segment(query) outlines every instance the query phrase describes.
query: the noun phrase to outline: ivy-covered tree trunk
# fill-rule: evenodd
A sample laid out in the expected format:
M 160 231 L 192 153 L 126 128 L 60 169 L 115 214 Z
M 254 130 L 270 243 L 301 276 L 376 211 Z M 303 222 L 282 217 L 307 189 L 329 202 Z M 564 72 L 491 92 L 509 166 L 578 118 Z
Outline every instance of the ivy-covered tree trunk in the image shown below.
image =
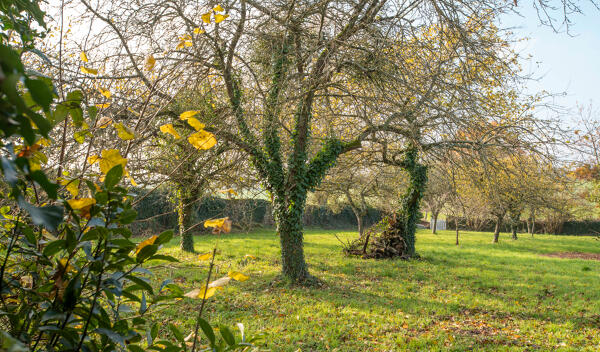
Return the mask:
M 312 84 L 303 87 L 303 96 L 298 103 L 292 122 L 293 129 L 286 149 L 288 158 L 285 163 L 281 147 L 282 141 L 279 134 L 282 125 L 279 118 L 281 111 L 280 92 L 286 83 L 285 77 L 289 66 L 288 53 L 293 39 L 289 37 L 282 42 L 281 51 L 274 51 L 270 86 L 266 100 L 261 138 L 251 130 L 247 122 L 242 104 L 242 90 L 232 72 L 228 70 L 223 71 L 231 106 L 237 122 L 239 133 L 236 137 L 228 136 L 248 153 L 263 183 L 272 196 L 273 214 L 280 238 L 283 275 L 295 283 L 304 283 L 310 278 L 303 252 L 303 218 L 307 193 L 317 186 L 342 152 L 360 147 L 360 140 L 349 142 L 343 142 L 338 138 L 333 137 L 325 141 L 313 156 L 309 158 L 310 135 L 312 114 L 312 107 L 316 92 L 316 86 Z M 326 50 L 318 59 L 312 74 L 314 79 L 306 82 L 315 82 L 322 74 L 330 54 Z M 223 62 L 223 67 L 232 67 Z
M 304 204 L 304 200 L 296 198 L 295 202 L 286 202 L 285 200 L 274 196 L 273 203 L 273 210 L 278 234 L 280 238 L 282 269 L 282 274 L 294 282 L 304 282 L 309 277 L 308 268 L 305 260 L 303 248 L 303 226 Z
M 177 190 L 177 204 L 178 224 L 180 236 L 180 249 L 185 252 L 193 253 L 195 251 L 194 246 L 193 235 L 191 231 L 187 231 L 193 224 L 193 213 L 194 209 L 193 205 L 194 199 L 191 197 L 185 197 L 182 190 Z
M 404 152 L 404 157 L 399 166 L 408 172 L 409 180 L 408 188 L 401 198 L 401 206 L 398 213 L 399 219 L 395 226 L 399 228 L 401 234 L 406 246 L 406 251 L 404 255 L 410 257 L 416 257 L 415 243 L 416 239 L 416 226 L 420 213 L 420 202 L 424 194 L 427 180 L 427 167 L 418 162 L 418 150 L 415 146 L 411 146 Z

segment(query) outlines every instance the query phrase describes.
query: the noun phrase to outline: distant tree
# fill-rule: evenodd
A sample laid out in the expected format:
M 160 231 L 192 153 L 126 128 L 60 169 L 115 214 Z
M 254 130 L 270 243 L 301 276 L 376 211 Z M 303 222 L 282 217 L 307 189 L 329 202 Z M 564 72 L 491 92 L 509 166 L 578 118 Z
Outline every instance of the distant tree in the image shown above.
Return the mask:
M 334 211 L 338 211 L 347 205 L 352 209 L 357 221 L 359 235 L 362 236 L 365 229 L 364 219 L 370 207 L 389 211 L 397 200 L 398 194 L 403 185 L 399 171 L 375 161 L 373 157 L 359 151 L 342 155 L 337 162 L 336 167 L 330 170 L 325 178 L 317 188 L 311 198 L 318 203 L 325 204 Z
M 449 166 L 441 163 L 435 163 L 429 170 L 428 181 L 423 199 L 424 203 L 431 214 L 431 219 L 432 223 L 431 228 L 432 233 L 436 235 L 438 217 L 452 196 L 454 188 L 451 180 L 448 176 Z

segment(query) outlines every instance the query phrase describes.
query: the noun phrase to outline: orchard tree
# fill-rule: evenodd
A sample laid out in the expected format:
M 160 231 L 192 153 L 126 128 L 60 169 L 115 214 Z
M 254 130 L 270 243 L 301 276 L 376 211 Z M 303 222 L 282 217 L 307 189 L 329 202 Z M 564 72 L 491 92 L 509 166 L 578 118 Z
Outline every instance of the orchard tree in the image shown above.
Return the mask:
M 438 217 L 454 193 L 453 180 L 449 177 L 450 167 L 448 164 L 436 163 L 429 170 L 429 175 L 425 193 L 423 200 L 428 210 L 431 214 L 431 219 L 432 223 L 431 228 L 432 233 L 436 235 Z
M 281 246 L 282 273 L 294 282 L 303 282 L 310 278 L 304 256 L 302 219 L 308 192 L 316 187 L 340 155 L 382 138 L 377 131 L 405 136 L 398 146 L 407 145 L 406 160 L 418 161 L 418 152 L 446 142 L 435 138 L 425 143 L 418 135 L 427 131 L 415 116 L 455 115 L 455 122 L 476 114 L 468 114 L 454 104 L 461 101 L 454 89 L 442 94 L 449 87 L 462 87 L 466 81 L 460 78 L 473 72 L 493 54 L 500 59 L 499 43 L 485 37 L 488 33 L 482 25 L 488 26 L 492 21 L 479 21 L 516 6 L 513 2 L 481 1 L 476 8 L 468 1 L 417 1 L 408 3 L 380 0 L 302 2 L 239 0 L 219 4 L 210 2 L 200 3 L 122 0 L 93 3 L 81 0 L 90 18 L 104 24 L 93 37 L 113 45 L 95 45 L 109 60 L 106 68 L 119 71 L 119 78 L 133 77 L 144 92 L 133 111 L 151 116 L 135 127 L 137 132 L 152 124 L 155 116 L 169 107 L 157 102 L 172 99 L 178 91 L 204 85 L 216 119 L 206 128 L 220 139 L 234 144 L 248 155 L 266 190 L 270 193 Z M 423 34 L 431 31 L 445 34 L 446 40 L 423 40 Z M 401 57 L 418 59 L 417 63 L 402 64 Z M 401 108 L 406 100 L 411 104 L 412 114 Z M 440 48 L 436 43 L 449 47 L 441 55 L 436 53 Z M 443 84 L 430 84 L 439 76 L 443 76 Z M 421 56 L 424 42 L 430 55 Z M 465 91 L 482 88 L 472 83 Z M 427 68 L 420 76 L 413 73 L 423 67 Z M 153 70 L 144 70 L 144 63 L 152 66 Z M 394 127 L 397 120 L 408 122 Z M 384 82 L 376 88 L 373 82 Z
M 317 203 L 326 205 L 334 211 L 338 211 L 347 206 L 351 208 L 357 220 L 358 231 L 361 238 L 365 230 L 364 219 L 368 212 L 369 208 L 375 208 L 385 211 L 392 211 L 400 191 L 404 185 L 403 179 L 397 170 L 377 162 L 373 156 L 361 151 L 355 151 L 341 156 L 337 162 L 336 167 L 331 169 L 325 178 L 316 189 L 310 200 L 314 199 Z

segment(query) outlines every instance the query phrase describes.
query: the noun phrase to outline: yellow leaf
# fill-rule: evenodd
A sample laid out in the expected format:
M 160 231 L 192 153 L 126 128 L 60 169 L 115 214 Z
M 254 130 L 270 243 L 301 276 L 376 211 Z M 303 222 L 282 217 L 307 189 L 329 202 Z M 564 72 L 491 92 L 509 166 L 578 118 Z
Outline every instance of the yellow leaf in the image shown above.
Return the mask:
M 73 267 L 69 264 L 68 265 L 68 260 L 67 258 L 63 258 L 59 260 L 59 262 L 62 270 L 64 267 L 64 272 L 66 273 L 70 272 L 75 271 Z
M 176 50 L 179 50 L 185 47 L 185 43 L 183 42 L 179 42 L 177 46 L 176 45 Z
M 66 190 L 74 197 L 78 196 L 79 190 L 79 180 L 77 179 L 72 180 L 64 179 L 60 178 L 60 184 L 64 186 L 65 186 Z
M 77 210 L 83 209 L 87 207 L 91 207 L 92 205 L 96 204 L 96 200 L 93 198 L 82 198 L 80 199 L 72 199 L 67 201 L 67 202 L 72 209 Z
M 89 61 L 87 56 L 85 52 L 81 52 L 80 55 L 81 60 L 85 62 L 88 62 Z
M 232 195 L 236 195 L 237 197 L 238 193 L 234 190 L 232 189 L 228 189 L 226 190 L 219 190 L 218 192 L 226 194 L 228 193 Z
M 108 90 L 104 90 L 103 88 L 99 87 L 98 89 L 100 93 L 108 99 L 112 98 L 111 97 L 111 92 Z
M 106 116 L 102 116 L 101 118 L 97 120 L 96 125 L 96 127 L 101 128 L 105 128 L 109 126 L 112 122 L 112 121 L 113 120 Z
M 196 34 L 202 34 L 206 32 L 202 29 L 198 27 L 196 28 L 194 28 L 193 33 Z
M 220 6 L 222 5 L 217 5 L 213 10 L 216 12 L 222 12 L 225 10 Z
M 106 103 L 102 104 L 95 104 L 95 106 L 99 109 L 104 109 L 109 107 L 110 105 L 110 103 Z
M 229 15 L 215 14 L 215 23 L 219 23 L 223 21 L 224 20 L 229 17 Z
M 146 70 L 151 71 L 152 71 L 155 65 L 156 61 L 152 54 L 150 54 L 146 60 L 145 66 Z
M 144 247 L 154 244 L 155 241 L 158 237 L 156 234 L 148 239 L 142 242 L 140 242 L 136 248 L 135 254 L 137 255 Z
M 201 288 L 195 289 L 185 294 L 184 296 L 187 297 L 195 299 L 204 299 L 212 297 L 220 287 L 209 287 L 208 289 L 205 288 Z
M 174 128 L 172 124 L 166 124 L 159 127 L 161 132 L 170 134 L 177 139 L 181 138 L 180 137 L 180 136 L 176 130 Z
M 241 281 L 239 282 L 245 281 L 249 279 L 249 276 L 247 276 L 239 272 L 235 271 L 229 271 L 227 275 L 232 278 L 236 280 L 237 281 Z
M 182 120 L 186 120 L 191 117 L 195 116 L 200 111 L 192 110 L 188 110 L 190 111 L 186 111 L 180 114 L 180 119 Z
M 217 142 L 217 141 L 213 134 L 203 130 L 201 130 L 192 134 L 188 137 L 188 142 L 193 145 L 196 149 L 205 150 L 212 148 Z
M 231 277 L 226 276 L 211 282 L 208 286 L 209 288 L 218 287 L 222 287 L 226 285 L 231 279 Z
M 82 72 L 87 74 L 96 75 L 98 74 L 98 70 L 97 69 L 87 68 L 83 66 L 82 65 L 81 70 Z
M 256 259 L 256 257 L 252 255 L 248 254 L 247 254 L 244 256 L 245 258 Z
M 93 164 L 97 162 L 99 163 L 99 166 L 102 173 L 105 174 L 113 167 L 119 164 L 123 167 L 124 171 L 124 175 L 128 177 L 132 185 L 135 186 L 137 185 L 134 180 L 129 173 L 126 167 L 127 159 L 121 156 L 118 150 L 114 149 L 108 150 L 102 150 L 102 156 L 93 155 L 88 158 L 88 163 Z
M 212 257 L 212 252 L 208 252 L 210 253 L 206 253 L 198 256 L 198 259 L 202 261 L 206 261 L 211 259 Z
M 226 218 L 213 219 L 207 220 L 204 222 L 204 226 L 207 227 L 222 227 L 228 219 L 228 217 L 224 217 Z
M 118 150 L 114 149 L 108 150 L 102 150 L 102 156 L 99 160 L 99 164 L 101 172 L 105 174 L 116 165 L 121 164 L 124 168 L 127 163 L 127 159 L 123 158 L 120 154 Z
M 116 123 L 118 124 L 113 124 L 118 133 L 119 138 L 123 140 L 130 140 L 135 138 L 134 134 L 128 127 L 121 123 Z
M 189 125 L 193 127 L 196 131 L 200 131 L 200 130 L 204 129 L 205 125 L 195 118 L 191 117 L 186 119 Z
M 97 155 L 92 155 L 88 157 L 87 161 L 89 164 L 93 164 L 97 162 L 101 159 L 101 157 Z
M 84 198 L 80 199 L 72 199 L 67 201 L 71 208 L 79 211 L 82 217 L 89 218 L 90 216 L 90 212 L 91 208 L 95 203 L 96 205 L 96 200 L 93 198 Z
M 209 23 L 211 22 L 211 18 L 212 12 L 208 12 L 204 14 L 201 17 L 204 23 L 210 24 Z
M 41 138 L 38 142 L 40 145 L 45 146 L 50 146 L 51 144 L 51 140 L 45 138 Z

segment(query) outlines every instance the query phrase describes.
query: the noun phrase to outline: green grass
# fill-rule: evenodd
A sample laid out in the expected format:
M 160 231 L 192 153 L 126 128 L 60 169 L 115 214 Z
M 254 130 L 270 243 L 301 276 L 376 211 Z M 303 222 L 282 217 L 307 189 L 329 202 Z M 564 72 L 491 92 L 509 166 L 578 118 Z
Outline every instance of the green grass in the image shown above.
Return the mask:
M 231 284 L 210 299 L 206 317 L 212 323 L 223 323 L 232 326 L 241 321 L 249 334 L 266 333 L 264 348 L 273 351 L 527 351 L 600 351 L 600 267 L 596 261 L 544 257 L 539 254 L 562 251 L 600 252 L 600 243 L 593 238 L 522 235 L 516 242 L 503 233 L 499 244 L 491 245 L 492 233 L 462 232 L 460 246 L 454 246 L 454 232 L 441 231 L 439 235 L 418 232 L 417 249 L 423 260 L 411 261 L 389 260 L 364 260 L 344 256 L 333 231 L 308 230 L 305 237 L 305 250 L 311 273 L 324 281 L 323 288 L 289 287 L 276 280 L 280 267 L 278 239 L 272 231 L 224 235 L 219 244 L 217 279 L 230 270 L 238 270 L 251 276 L 250 280 Z M 208 268 L 191 255 L 181 255 L 175 238 L 169 247 L 161 251 L 181 258 L 181 263 L 156 266 L 157 282 L 167 278 L 176 279 L 186 290 L 202 286 Z M 186 298 L 154 316 L 164 327 L 171 321 L 187 332 L 191 331 L 199 302 Z M 215 243 L 216 236 L 196 236 L 195 243 L 197 252 L 209 252 Z M 357 234 L 342 231 L 341 238 L 353 238 Z M 246 253 L 255 256 L 256 260 L 243 260 Z

